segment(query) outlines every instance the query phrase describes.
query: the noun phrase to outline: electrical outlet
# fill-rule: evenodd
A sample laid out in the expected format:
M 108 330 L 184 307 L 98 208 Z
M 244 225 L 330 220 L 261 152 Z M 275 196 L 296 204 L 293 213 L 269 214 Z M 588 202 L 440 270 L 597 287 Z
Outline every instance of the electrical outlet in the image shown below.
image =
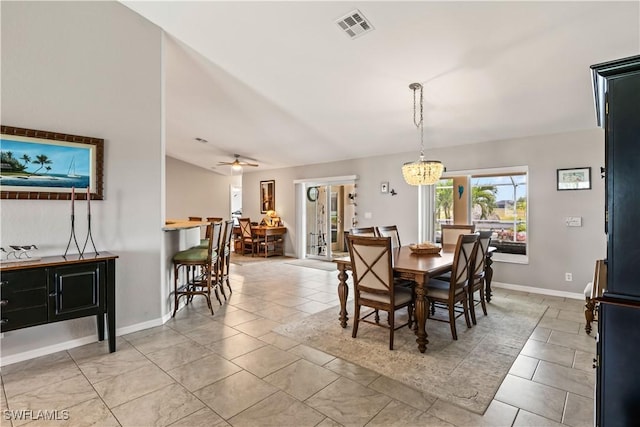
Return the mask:
M 565 273 L 565 281 L 570 281 L 568 282 L 572 281 L 572 273 Z

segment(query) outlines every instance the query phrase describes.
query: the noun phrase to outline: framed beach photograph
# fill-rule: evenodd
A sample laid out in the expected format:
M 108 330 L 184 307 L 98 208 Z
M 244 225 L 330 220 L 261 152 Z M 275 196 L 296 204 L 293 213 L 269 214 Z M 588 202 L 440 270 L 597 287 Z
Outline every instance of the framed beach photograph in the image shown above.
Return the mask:
M 62 200 L 70 199 L 73 187 L 77 199 L 86 199 L 87 194 L 86 188 L 90 189 L 92 200 L 103 200 L 103 174 L 104 140 L 95 138 L 13 127 L 2 125 L 1 129 L 0 146 L 0 191 L 2 199 L 19 199 Z
M 589 167 L 579 168 L 557 169 L 557 190 L 582 190 L 591 189 L 591 168 Z
M 260 181 L 260 187 L 261 209 L 261 213 L 265 213 L 268 211 L 275 211 L 275 180 L 269 180 L 267 181 Z

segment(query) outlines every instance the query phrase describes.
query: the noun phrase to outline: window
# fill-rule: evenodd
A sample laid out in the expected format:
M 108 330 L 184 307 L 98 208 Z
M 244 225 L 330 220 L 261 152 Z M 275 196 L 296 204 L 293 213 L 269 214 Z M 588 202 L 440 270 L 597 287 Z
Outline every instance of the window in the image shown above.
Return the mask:
M 498 261 L 527 262 L 528 246 L 528 183 L 526 167 L 472 171 L 450 172 L 435 185 L 435 236 L 438 243 L 442 224 L 467 223 L 474 223 L 477 231 L 484 230 L 493 230 L 491 246 L 497 247 L 494 259 Z

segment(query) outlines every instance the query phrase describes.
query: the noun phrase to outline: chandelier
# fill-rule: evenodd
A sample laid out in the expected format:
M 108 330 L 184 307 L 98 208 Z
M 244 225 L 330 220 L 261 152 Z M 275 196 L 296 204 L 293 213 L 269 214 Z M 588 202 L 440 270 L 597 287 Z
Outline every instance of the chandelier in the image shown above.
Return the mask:
M 421 151 L 419 159 L 415 162 L 411 162 L 405 163 L 402 167 L 403 176 L 406 182 L 411 185 L 433 185 L 439 180 L 444 170 L 444 166 L 440 161 L 434 160 L 425 160 L 424 155 L 424 140 L 423 117 L 423 86 L 419 83 L 413 83 L 408 86 L 413 90 L 413 102 L 414 100 L 413 117 L 414 123 L 420 132 Z M 420 108 L 419 117 L 417 121 L 417 104 L 416 93 L 419 89 L 419 104 Z

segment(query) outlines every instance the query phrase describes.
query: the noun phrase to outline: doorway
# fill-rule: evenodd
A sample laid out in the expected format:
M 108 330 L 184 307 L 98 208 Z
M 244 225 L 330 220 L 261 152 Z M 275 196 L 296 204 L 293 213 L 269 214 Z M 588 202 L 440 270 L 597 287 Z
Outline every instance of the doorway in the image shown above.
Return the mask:
M 305 184 L 304 216 L 305 230 L 302 245 L 305 249 L 305 257 L 309 258 L 329 260 L 348 255 L 345 239 L 345 233 L 352 225 L 356 216 L 355 191 L 355 183 L 331 183 L 311 182 Z

